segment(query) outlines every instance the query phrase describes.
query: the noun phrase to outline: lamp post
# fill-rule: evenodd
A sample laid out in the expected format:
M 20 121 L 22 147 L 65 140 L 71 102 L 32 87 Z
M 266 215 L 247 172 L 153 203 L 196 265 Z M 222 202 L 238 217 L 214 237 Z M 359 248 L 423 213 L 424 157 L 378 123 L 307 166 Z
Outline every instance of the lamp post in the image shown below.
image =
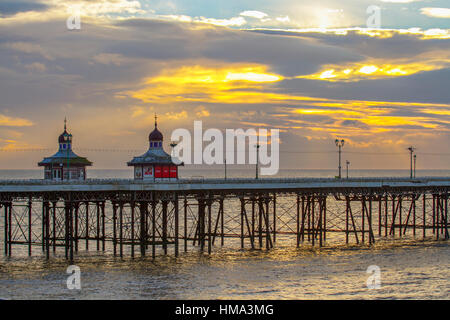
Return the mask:
M 342 138 L 341 140 L 337 139 L 336 138 L 335 143 L 338 148 L 339 158 L 339 167 L 338 165 L 339 173 L 338 178 L 341 179 L 341 155 L 342 149 L 344 145 L 345 142 Z
M 171 150 L 171 154 L 172 162 L 174 163 L 175 156 L 174 149 L 178 144 L 179 143 L 171 142 L 170 144 Z M 177 169 L 177 174 L 176 179 L 178 179 L 178 171 Z M 153 171 L 153 175 L 155 178 L 155 174 Z M 169 176 L 170 178 L 171 174 L 169 171 Z M 169 170 L 171 170 L 171 166 L 170 165 Z M 155 116 L 156 118 L 156 115 Z
M 224 175 L 224 179 L 227 180 L 227 169 L 226 156 L 224 159 L 224 171 L 225 169 Z
M 171 150 L 171 155 L 173 160 L 175 154 L 174 153 L 174 149 L 178 144 L 179 143 L 171 142 L 170 144 Z
M 416 149 L 412 146 L 408 147 L 407 150 L 409 150 L 410 154 L 410 177 L 412 180 L 413 176 L 413 154 L 415 150 Z
M 259 173 L 259 150 L 260 146 L 258 143 L 256 146 L 257 152 L 256 167 L 256 179 L 260 178 L 259 177 L 258 175 Z
M 414 178 L 416 178 L 416 154 L 414 154 Z
M 346 177 L 348 180 L 349 176 L 349 167 L 350 163 L 347 159 L 346 162 Z

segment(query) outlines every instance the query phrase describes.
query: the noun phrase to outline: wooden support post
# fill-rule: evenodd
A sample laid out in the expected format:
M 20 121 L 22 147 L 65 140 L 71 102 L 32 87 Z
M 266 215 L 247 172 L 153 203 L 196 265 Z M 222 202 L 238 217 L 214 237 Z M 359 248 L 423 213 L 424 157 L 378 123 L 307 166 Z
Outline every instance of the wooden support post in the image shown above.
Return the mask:
M 259 246 L 261 249 L 263 245 L 262 240 L 262 217 L 263 217 L 262 213 L 263 209 L 262 199 L 260 196 L 258 199 L 258 213 L 259 215 L 258 228 Z
M 273 197 L 273 243 L 276 243 L 276 205 L 277 201 L 276 199 L 276 195 L 274 192 Z
M 240 199 L 241 204 L 240 217 L 241 237 L 240 235 L 241 243 L 241 249 L 245 248 L 244 247 L 244 218 L 245 204 L 245 200 L 242 196 Z
M 382 198 L 380 195 L 378 206 L 379 211 L 378 212 L 378 236 L 381 236 L 382 228 Z
M 86 233 L 85 246 L 87 252 L 89 249 L 89 226 L 90 228 L 89 221 L 89 212 L 90 208 L 89 203 L 87 200 L 85 203 L 85 208 L 86 212 L 85 216 L 86 220 L 86 226 L 85 235 Z
M 346 196 L 346 226 L 345 230 L 346 238 L 346 244 L 350 243 L 349 242 L 349 230 L 348 225 L 349 227 L 349 203 L 350 201 L 348 196 Z
M 49 259 L 50 253 L 50 209 L 49 202 L 45 201 L 46 202 L 43 202 L 44 211 L 45 221 L 45 237 L 44 235 L 45 240 L 46 258 L 47 259 Z
M 112 238 L 113 244 L 113 255 L 116 256 L 117 254 L 117 204 L 113 202 L 112 207 L 113 205 L 113 240 Z
M 251 203 L 252 207 L 251 218 L 251 232 L 253 236 L 254 239 L 256 235 L 255 228 L 256 217 L 255 212 L 255 199 L 252 195 L 251 197 Z
M 71 200 L 69 200 L 68 209 L 68 224 L 69 228 L 68 232 L 69 258 L 70 263 L 73 263 L 74 259 L 74 228 L 73 223 L 74 221 L 73 216 L 74 206 Z
M 351 208 L 351 203 L 349 198 L 347 198 L 348 203 L 348 207 L 349 213 L 352 223 L 353 229 L 355 236 L 355 237 L 357 244 L 359 244 L 359 240 L 356 226 L 355 221 Z
M 130 216 L 131 222 L 131 234 L 130 238 L 131 244 L 131 257 L 134 258 L 135 254 L 135 247 L 134 249 L 135 243 L 135 203 L 133 199 L 130 204 L 130 210 L 131 218 Z
M 398 200 L 399 202 L 399 213 L 398 211 L 399 215 L 399 235 L 401 238 L 402 234 L 402 203 L 403 197 L 401 196 L 400 195 Z
M 387 237 L 388 233 L 388 196 L 386 193 L 385 200 L 385 237 Z
M 435 220 L 436 228 L 435 232 L 436 236 L 436 240 L 439 240 L 440 224 L 439 225 L 440 215 L 440 196 L 438 193 L 436 196 L 436 205 Z
M 365 214 L 365 206 L 366 208 L 365 201 L 365 196 L 362 196 L 362 201 L 361 199 L 362 206 L 361 213 L 362 211 L 361 219 L 362 223 L 361 224 L 361 234 L 362 232 L 361 239 L 362 243 L 366 242 L 365 241 L 365 218 L 364 220 Z
M 66 199 L 65 201 L 65 211 L 64 209 L 65 217 L 65 258 L 68 259 L 69 257 L 69 227 L 70 229 L 69 220 L 69 203 Z
M 100 232 L 101 234 L 100 227 L 100 204 L 97 200 L 96 205 L 96 242 L 96 246 L 98 252 L 100 249 Z
M 312 246 L 316 245 L 315 244 L 315 237 L 316 239 L 315 230 L 315 197 L 313 194 L 311 201 L 312 208 L 311 211 L 311 228 L 310 230 L 312 242 Z
M 175 235 L 175 242 L 174 246 L 175 252 L 175 256 L 178 257 L 179 253 L 179 203 L 178 194 L 175 194 L 174 206 L 175 222 L 175 231 L 174 229 Z
M 152 258 L 155 259 L 156 255 L 156 202 L 154 199 L 152 202 Z
M 327 195 L 325 195 L 324 198 L 324 206 L 323 227 L 323 241 L 326 242 L 327 234 L 326 236 L 327 230 Z
M 55 254 L 56 250 L 56 229 L 56 224 L 57 216 L 56 207 L 57 203 L 55 200 L 52 204 L 52 228 L 53 240 L 52 238 L 53 246 L 53 251 Z
M 324 217 L 324 211 L 323 200 L 323 196 L 321 196 L 320 195 L 318 205 L 319 203 L 319 219 L 318 223 L 319 241 L 319 247 L 322 247 L 323 245 L 323 229 L 324 221 L 323 223 Z
M 184 227 L 184 251 L 187 252 L 188 235 L 187 218 L 187 209 L 188 203 L 186 195 L 184 197 Z
M 306 212 L 307 208 L 309 208 L 309 196 L 306 201 L 307 202 L 305 206 L 305 196 L 302 195 L 301 199 L 302 203 L 301 222 L 301 226 L 300 230 L 301 240 L 303 243 L 305 240 L 305 230 Z
M 270 199 L 268 198 L 266 198 L 266 208 L 264 218 L 265 216 L 266 224 L 266 248 L 267 250 L 273 247 L 272 238 L 270 235 L 270 226 L 269 209 Z
M 224 230 L 224 199 L 223 196 L 220 200 L 220 204 L 221 218 L 221 246 L 225 245 L 224 244 L 224 235 L 225 237 Z
M 142 257 L 144 257 L 146 253 L 147 237 L 147 233 L 146 216 L 148 213 L 148 203 L 146 202 L 141 202 L 139 206 L 140 216 L 140 252 Z
M 433 234 L 434 234 L 436 230 L 435 231 L 436 223 L 436 196 L 437 195 L 433 194 L 433 204 L 431 216 L 433 220 L 432 223 L 432 228 Z
M 28 212 L 28 255 L 31 256 L 32 252 L 32 201 L 31 196 L 29 199 L 27 208 Z
M 200 246 L 200 250 L 203 252 L 204 251 L 205 241 L 205 204 L 203 199 L 198 199 L 198 242 Z
M 207 199 L 208 213 L 208 254 L 211 254 L 212 250 L 212 220 L 211 222 L 212 215 L 212 211 L 211 213 L 212 207 L 212 200 L 210 195 L 208 201 Z
M 299 247 L 300 239 L 300 198 L 298 193 L 296 196 L 296 245 L 297 249 Z
M 445 233 L 445 239 L 449 239 L 448 224 L 448 193 L 446 193 L 445 198 L 445 219 L 444 223 Z
M 9 230 L 8 215 L 8 209 L 9 205 L 7 203 L 3 203 L 4 211 L 4 253 L 6 257 L 8 254 L 8 250 L 9 240 L 8 236 Z
M 413 235 L 415 238 L 416 234 L 416 197 L 417 196 L 413 195 L 413 201 L 412 199 L 413 203 Z
M 306 231 L 306 232 L 308 235 L 308 241 L 311 241 L 311 208 L 314 204 L 313 198 L 310 196 L 308 196 L 308 204 L 307 213 L 308 217 L 307 218 L 308 228 Z
M 75 221 L 74 234 L 75 248 L 75 252 L 78 252 L 78 244 L 79 238 L 78 240 L 79 233 L 78 235 L 79 225 L 79 206 L 80 206 L 79 202 L 75 202 L 74 204 L 75 208 L 74 219 Z M 71 208 L 73 207 L 71 204 Z M 71 209 L 72 211 L 73 213 L 73 209 Z M 72 222 L 73 224 L 73 221 Z
M 373 220 L 372 209 L 372 197 L 370 194 L 369 199 L 369 215 L 368 219 L 369 229 L 369 244 L 371 244 L 375 243 L 373 228 L 373 223 L 372 218 Z
M 9 207 L 8 224 L 8 254 L 11 258 L 12 252 L 12 240 L 13 242 L 12 234 L 12 230 L 13 226 L 12 223 L 13 207 L 13 203 L 12 201 L 8 203 Z
M 106 228 L 105 211 L 105 202 L 104 200 L 101 204 L 101 208 L 102 232 L 102 251 L 105 251 L 106 237 Z
M 167 200 L 163 200 L 162 203 L 162 243 L 164 254 L 167 255 L 167 250 L 168 232 L 168 219 L 167 212 L 168 202 Z
M 123 255 L 123 211 L 124 203 L 121 201 L 119 204 L 119 255 L 122 259 Z
M 395 222 L 396 214 L 395 199 L 395 195 L 392 195 L 392 218 L 390 231 L 389 235 L 391 235 L 395 236 Z
M 251 244 L 251 248 L 253 249 L 255 248 L 254 243 L 254 235 L 251 230 L 251 228 L 248 217 L 246 209 L 244 204 L 244 215 L 247 228 L 247 230 L 250 240 Z
M 423 196 L 423 213 L 422 211 L 423 217 L 423 239 L 425 239 L 426 235 L 426 193 L 424 193 Z

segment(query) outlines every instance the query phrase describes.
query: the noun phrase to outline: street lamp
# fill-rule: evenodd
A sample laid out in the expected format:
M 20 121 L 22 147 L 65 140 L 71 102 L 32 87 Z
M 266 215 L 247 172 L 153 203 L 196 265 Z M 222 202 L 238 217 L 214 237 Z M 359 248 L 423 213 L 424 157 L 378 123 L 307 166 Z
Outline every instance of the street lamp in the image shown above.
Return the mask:
M 256 167 L 256 179 L 258 179 L 259 167 L 258 169 L 259 163 L 259 150 L 260 146 L 258 143 L 256 146 L 257 152 Z
M 227 166 L 226 157 L 224 157 L 224 168 L 225 170 L 224 175 L 224 179 L 227 180 Z
M 415 153 L 414 155 L 414 178 L 416 178 L 416 157 L 417 157 Z
M 338 165 L 339 173 L 339 179 L 341 179 L 341 150 L 343 147 L 345 142 L 342 138 L 341 140 L 337 139 L 336 138 L 335 143 L 338 148 L 339 158 L 339 167 Z
M 347 159 L 346 162 L 346 172 L 347 180 L 349 177 L 349 167 L 350 163 Z
M 171 142 L 170 144 L 171 150 L 172 155 L 171 155 L 173 159 L 175 155 L 174 153 L 174 149 L 178 144 L 179 143 Z
M 413 154 L 415 150 L 416 149 L 412 146 L 411 146 L 406 149 L 410 151 L 410 177 L 412 180 L 413 176 Z

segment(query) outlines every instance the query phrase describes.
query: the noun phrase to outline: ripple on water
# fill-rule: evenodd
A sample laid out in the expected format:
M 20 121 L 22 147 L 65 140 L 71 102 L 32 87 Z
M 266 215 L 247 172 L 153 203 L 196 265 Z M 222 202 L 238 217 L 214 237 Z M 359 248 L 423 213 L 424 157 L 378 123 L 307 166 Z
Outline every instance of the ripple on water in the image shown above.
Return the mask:
M 195 252 L 184 253 L 177 259 L 170 257 L 161 257 L 153 261 L 149 258 L 121 259 L 102 254 L 82 253 L 76 263 L 81 269 L 82 291 L 74 291 L 66 289 L 66 272 L 67 262 L 62 258 L 54 258 L 48 261 L 40 257 L 0 259 L 0 298 L 14 299 L 238 299 L 450 299 L 450 253 L 448 243 L 441 242 L 403 243 L 385 241 L 372 248 L 360 247 L 293 248 L 288 245 L 278 244 L 274 250 L 236 250 L 232 248 L 218 249 L 210 256 Z M 369 265 L 378 265 L 381 270 L 381 289 L 369 290 L 366 285 L 368 275 L 366 271 Z

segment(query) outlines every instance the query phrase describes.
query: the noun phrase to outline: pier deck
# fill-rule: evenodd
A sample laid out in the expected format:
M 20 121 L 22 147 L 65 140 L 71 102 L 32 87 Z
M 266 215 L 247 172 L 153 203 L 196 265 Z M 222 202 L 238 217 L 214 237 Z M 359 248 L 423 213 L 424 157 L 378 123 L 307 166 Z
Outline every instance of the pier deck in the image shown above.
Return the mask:
M 292 235 L 297 246 L 304 244 L 323 246 L 326 242 L 328 232 L 342 233 L 345 243 L 372 244 L 381 237 L 421 236 L 421 238 L 448 239 L 448 199 L 450 191 L 450 177 L 422 177 L 417 179 L 397 178 L 357 178 L 347 179 L 313 178 L 209 179 L 181 179 L 177 181 L 146 182 L 122 179 L 98 180 L 93 179 L 82 182 L 50 182 L 42 180 L 0 180 L 0 206 L 2 214 L 4 253 L 11 257 L 15 245 L 26 245 L 31 256 L 33 246 L 39 246 L 47 257 L 59 247 L 63 247 L 67 258 L 72 261 L 83 240 L 86 250 L 94 244 L 97 250 L 105 250 L 106 245 L 112 245 L 113 254 L 123 256 L 125 251 L 134 257 L 135 249 L 145 256 L 149 247 L 154 258 L 159 251 L 167 255 L 169 247 L 173 247 L 175 255 L 179 254 L 181 244 L 186 252 L 190 244 L 210 253 L 217 242 L 224 246 L 224 239 L 232 237 L 239 238 L 242 247 L 271 249 L 276 243 L 278 235 Z

